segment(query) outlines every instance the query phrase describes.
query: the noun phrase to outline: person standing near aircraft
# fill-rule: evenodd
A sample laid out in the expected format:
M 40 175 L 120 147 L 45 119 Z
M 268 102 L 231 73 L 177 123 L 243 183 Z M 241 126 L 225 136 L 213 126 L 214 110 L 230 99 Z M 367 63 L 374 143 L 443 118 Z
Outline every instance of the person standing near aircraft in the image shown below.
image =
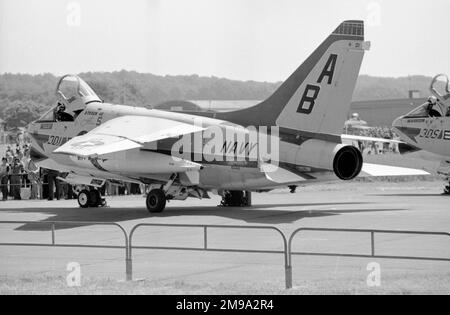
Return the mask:
M 2 163 L 0 166 L 0 184 L 2 195 L 2 200 L 5 201 L 8 199 L 8 180 L 10 169 L 9 165 L 7 164 L 7 160 L 6 158 L 2 158 Z
M 56 178 L 59 176 L 59 172 L 54 170 L 47 170 L 48 186 L 48 200 L 50 201 L 54 200 L 55 194 L 56 192 L 56 199 L 60 201 L 60 184 L 58 179 Z
M 21 188 L 21 179 L 24 169 L 23 171 L 23 166 L 20 161 L 18 157 L 14 158 L 14 163 L 11 169 L 11 180 L 10 185 L 11 183 L 11 189 L 14 200 L 21 200 L 20 190 Z

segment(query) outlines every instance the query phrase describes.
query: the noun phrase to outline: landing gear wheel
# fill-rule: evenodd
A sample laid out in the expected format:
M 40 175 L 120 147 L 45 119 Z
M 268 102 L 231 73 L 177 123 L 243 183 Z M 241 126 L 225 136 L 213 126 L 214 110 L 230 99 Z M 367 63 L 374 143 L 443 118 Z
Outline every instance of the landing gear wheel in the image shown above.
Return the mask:
M 162 213 L 166 206 L 166 200 L 167 200 L 164 192 L 160 189 L 154 189 L 148 193 L 146 200 L 146 204 L 147 208 L 150 213 Z
M 89 206 L 92 207 L 97 207 L 101 206 L 102 202 L 102 199 L 101 194 L 98 190 L 91 190 L 89 193 L 90 197 Z
M 90 191 L 86 190 L 82 190 L 78 195 L 78 203 L 81 208 L 87 208 L 89 207 L 91 202 L 91 198 Z
M 225 207 L 251 207 L 252 203 L 251 192 L 247 191 L 227 191 L 224 195 L 220 206 Z

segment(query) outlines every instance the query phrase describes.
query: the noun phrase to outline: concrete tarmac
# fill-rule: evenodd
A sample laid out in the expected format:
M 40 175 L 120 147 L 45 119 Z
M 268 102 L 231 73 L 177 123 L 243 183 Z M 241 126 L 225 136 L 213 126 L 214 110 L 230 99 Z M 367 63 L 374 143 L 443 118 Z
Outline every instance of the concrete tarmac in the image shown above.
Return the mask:
M 108 208 L 79 209 L 74 200 L 60 201 L 10 201 L 0 203 L 0 221 L 32 221 L 44 224 L 0 224 L 0 242 L 50 243 L 51 233 L 48 221 L 78 221 L 119 223 L 128 231 L 138 223 L 197 224 L 259 226 L 276 226 L 288 236 L 297 228 L 304 227 L 399 230 L 450 232 L 450 197 L 440 196 L 441 184 L 436 182 L 396 183 L 369 183 L 331 184 L 300 188 L 296 194 L 280 191 L 253 195 L 254 206 L 250 208 L 221 208 L 216 206 L 221 199 L 216 196 L 209 200 L 172 201 L 163 214 L 151 215 L 145 210 L 145 199 L 141 196 L 108 198 Z M 249 254 L 154 250 L 134 250 L 134 278 L 155 281 L 179 282 L 202 286 L 221 286 L 282 289 L 284 285 L 284 257 L 279 254 Z M 413 261 L 326 257 L 296 256 L 293 260 L 294 287 L 315 286 L 319 292 L 365 292 L 369 275 L 368 264 L 375 262 L 381 266 L 383 285 L 392 293 L 450 293 L 450 262 Z M 15 247 L 0 247 L 0 279 L 31 279 L 35 277 L 67 277 L 67 263 L 77 262 L 81 265 L 84 278 L 124 280 L 125 276 L 125 251 L 121 249 L 94 249 Z M 450 237 L 437 237 L 402 235 L 379 235 L 376 239 L 376 253 L 380 255 L 396 255 L 450 258 Z M 370 254 L 370 235 L 364 234 L 307 232 L 300 235 L 294 241 L 293 250 L 331 253 Z M 283 250 L 280 236 L 270 231 L 209 229 L 207 245 L 211 248 L 225 248 L 275 250 Z M 203 230 L 198 228 L 152 228 L 139 229 L 134 236 L 134 246 L 203 247 Z M 92 225 L 82 226 L 56 226 L 56 244 L 124 245 L 124 238 L 120 231 L 113 227 Z

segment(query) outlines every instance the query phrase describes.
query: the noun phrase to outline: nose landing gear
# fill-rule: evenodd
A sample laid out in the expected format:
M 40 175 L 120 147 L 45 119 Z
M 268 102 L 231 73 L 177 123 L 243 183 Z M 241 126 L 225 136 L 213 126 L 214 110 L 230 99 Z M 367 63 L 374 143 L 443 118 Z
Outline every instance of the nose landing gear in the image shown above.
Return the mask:
M 100 191 L 96 189 L 92 189 L 90 190 L 86 189 L 81 191 L 78 195 L 78 201 L 79 205 L 81 208 L 98 207 L 102 207 L 106 206 L 106 202 L 104 198 L 102 198 Z

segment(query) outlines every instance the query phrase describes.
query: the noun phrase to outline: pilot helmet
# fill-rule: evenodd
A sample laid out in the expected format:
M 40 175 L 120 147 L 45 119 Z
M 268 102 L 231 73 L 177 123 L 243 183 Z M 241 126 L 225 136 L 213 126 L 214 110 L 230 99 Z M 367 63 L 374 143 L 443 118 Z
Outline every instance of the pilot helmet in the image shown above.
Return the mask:
M 58 102 L 57 109 L 58 112 L 65 111 L 66 109 L 66 107 L 64 103 L 60 102 Z
M 434 96 L 430 96 L 428 99 L 428 103 L 432 105 L 438 104 L 437 103 L 437 98 Z
M 359 119 L 359 114 L 357 113 L 353 113 L 352 116 L 353 119 Z

